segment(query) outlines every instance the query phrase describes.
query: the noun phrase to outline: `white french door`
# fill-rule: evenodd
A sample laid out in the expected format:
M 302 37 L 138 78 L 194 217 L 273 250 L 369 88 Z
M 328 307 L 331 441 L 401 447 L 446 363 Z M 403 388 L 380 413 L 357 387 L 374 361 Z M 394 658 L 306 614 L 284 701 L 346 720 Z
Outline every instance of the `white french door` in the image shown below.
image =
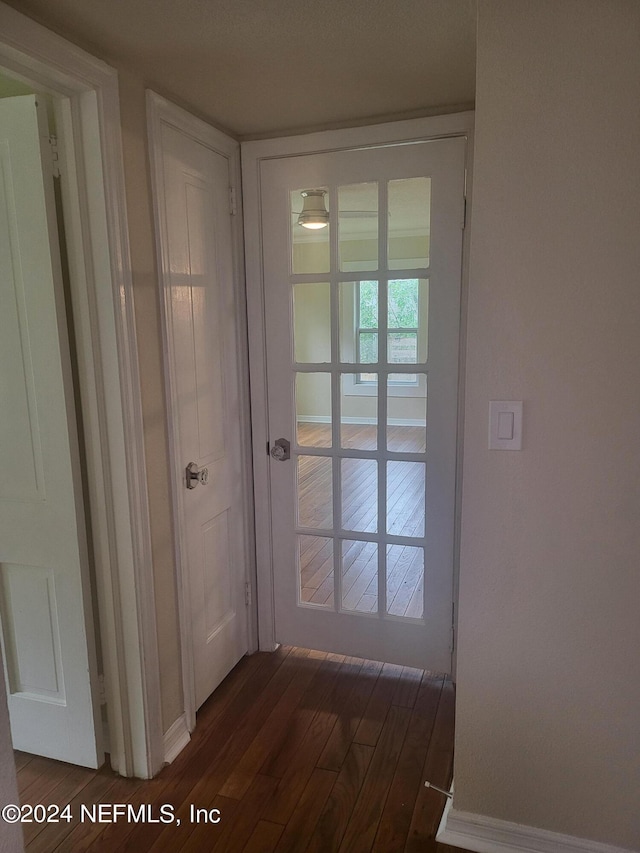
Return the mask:
M 454 138 L 267 160 L 262 163 L 261 186 L 273 542 L 276 641 L 449 672 L 451 657 L 460 290 L 464 201 L 465 139 Z M 319 212 L 326 206 L 329 221 L 311 230 L 299 218 L 310 189 Z

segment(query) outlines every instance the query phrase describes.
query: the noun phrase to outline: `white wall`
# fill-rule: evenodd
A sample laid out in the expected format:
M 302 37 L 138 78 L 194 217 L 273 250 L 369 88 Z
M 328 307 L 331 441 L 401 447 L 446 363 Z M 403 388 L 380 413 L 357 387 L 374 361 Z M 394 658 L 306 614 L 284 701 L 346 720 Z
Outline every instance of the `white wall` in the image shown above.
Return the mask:
M 455 809 L 636 849 L 640 844 L 640 4 L 627 0 L 479 0 L 477 103 L 468 322 L 466 415 L 460 589 Z M 488 400 L 524 399 L 524 449 L 520 453 L 487 451 Z

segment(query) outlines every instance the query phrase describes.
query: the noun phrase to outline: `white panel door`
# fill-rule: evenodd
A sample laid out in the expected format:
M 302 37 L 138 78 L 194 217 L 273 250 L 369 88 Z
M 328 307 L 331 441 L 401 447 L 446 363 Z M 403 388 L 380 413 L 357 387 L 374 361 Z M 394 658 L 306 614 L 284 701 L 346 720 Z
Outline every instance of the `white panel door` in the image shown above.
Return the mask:
M 451 663 L 460 292 L 464 199 L 465 139 L 454 138 L 269 160 L 262 163 L 261 186 L 270 445 L 273 458 L 270 462 L 276 641 L 449 672 Z M 321 197 L 329 212 L 328 223 L 313 230 L 303 226 L 298 215 Z M 280 438 L 291 444 L 290 459 L 277 459 Z
M 14 748 L 95 768 L 104 761 L 98 738 L 99 705 L 91 695 L 96 678 L 95 654 L 88 574 L 88 559 L 74 405 L 54 203 L 52 168 L 45 117 L 33 96 L 0 100 L 0 537 L 0 622 Z
M 164 233 L 165 295 L 174 442 L 177 517 L 187 591 L 186 616 L 190 620 L 196 708 L 200 706 L 248 649 L 243 494 L 243 473 L 240 440 L 240 378 L 236 346 L 236 301 L 234 297 L 233 245 L 229 201 L 229 159 L 161 121 L 162 186 L 158 195 Z M 187 487 L 186 467 L 191 463 L 200 475 L 191 479 L 192 488 Z

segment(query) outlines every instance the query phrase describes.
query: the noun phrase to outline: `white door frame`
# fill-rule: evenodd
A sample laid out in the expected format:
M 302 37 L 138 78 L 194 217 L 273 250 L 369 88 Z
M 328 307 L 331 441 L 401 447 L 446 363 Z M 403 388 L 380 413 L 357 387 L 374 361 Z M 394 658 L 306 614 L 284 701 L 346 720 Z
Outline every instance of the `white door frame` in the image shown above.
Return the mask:
M 152 91 L 147 89 L 147 114 L 159 276 L 159 285 L 164 296 L 160 297 L 163 337 L 163 355 L 169 437 L 169 448 L 176 565 L 178 581 L 178 600 L 185 713 L 182 738 L 195 729 L 196 709 L 193 647 L 188 578 L 188 547 L 184 522 L 183 504 L 184 484 L 183 479 L 184 463 L 175 422 L 179 406 L 179 391 L 174 373 L 175 354 L 171 328 L 171 280 L 168 253 L 168 242 L 164 197 L 164 161 L 162 143 L 162 124 L 168 125 L 229 160 L 230 174 L 229 203 L 233 213 L 232 222 L 237 355 L 241 384 L 241 442 L 243 477 L 244 540 L 244 561 L 249 573 L 247 580 L 252 587 L 255 574 L 253 508 L 251 501 L 252 484 L 247 340 L 242 220 L 240 158 L 240 147 L 238 142 Z M 251 602 L 249 613 L 249 652 L 257 649 L 256 602 Z
M 268 435 L 268 413 L 265 323 L 265 298 L 262 256 L 263 239 L 261 221 L 261 169 L 263 160 L 396 144 L 407 142 L 465 135 L 468 139 L 466 179 L 468 202 L 471 183 L 470 178 L 474 112 L 463 112 L 454 114 L 264 140 L 246 142 L 241 144 L 243 191 L 245 219 L 246 264 L 252 423 L 256 538 L 256 558 L 259 649 L 269 651 L 276 647 L 271 529 L 270 468 L 267 450 Z M 460 520 L 460 497 L 463 423 L 464 327 L 466 311 L 468 240 L 469 228 L 464 235 L 463 248 L 461 322 L 459 371 L 458 460 L 456 475 L 456 509 L 454 571 L 454 618 L 457 618 L 458 549 Z M 455 672 L 455 648 L 454 644 L 453 672 Z
M 163 763 L 162 728 L 151 545 L 131 270 L 125 200 L 117 71 L 7 6 L 0 4 L 0 67 L 37 90 L 65 98 L 56 106 L 73 309 L 86 447 L 91 514 L 112 765 L 121 775 L 147 778 L 158 772 Z

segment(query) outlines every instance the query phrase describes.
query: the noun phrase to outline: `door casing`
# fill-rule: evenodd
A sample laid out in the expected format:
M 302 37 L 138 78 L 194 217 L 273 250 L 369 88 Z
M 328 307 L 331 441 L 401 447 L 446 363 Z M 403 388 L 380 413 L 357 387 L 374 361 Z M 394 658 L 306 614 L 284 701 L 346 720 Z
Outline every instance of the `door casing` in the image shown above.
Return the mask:
M 247 308 L 248 321 L 256 538 L 256 563 L 259 649 L 269 651 L 276 647 L 272 548 L 269 458 L 266 448 L 269 440 L 265 332 L 265 293 L 262 260 L 263 237 L 261 223 L 261 168 L 264 161 L 269 159 L 390 145 L 414 141 L 459 136 L 468 139 L 465 178 L 467 197 L 467 226 L 469 222 L 474 113 L 467 112 L 360 127 L 241 143 L 246 254 Z M 458 438 L 456 480 L 454 564 L 454 633 L 456 629 L 462 459 L 466 303 L 467 299 L 469 228 L 465 227 L 463 243 L 458 408 Z M 456 649 L 454 640 L 452 670 L 455 676 Z
M 7 6 L 0 4 L 0 68 L 37 90 L 53 95 L 55 101 L 75 335 L 85 440 L 106 698 L 109 711 L 111 763 L 121 775 L 149 778 L 159 771 L 163 763 L 162 730 L 154 596 L 140 389 L 125 200 L 117 74 L 115 70 Z

